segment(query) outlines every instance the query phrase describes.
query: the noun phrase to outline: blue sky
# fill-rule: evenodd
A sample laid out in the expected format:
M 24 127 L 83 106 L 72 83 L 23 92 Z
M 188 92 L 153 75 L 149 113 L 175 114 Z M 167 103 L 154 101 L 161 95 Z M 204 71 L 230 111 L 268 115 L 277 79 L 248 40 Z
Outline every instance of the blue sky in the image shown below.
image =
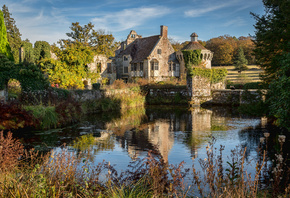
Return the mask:
M 51 45 L 59 40 L 67 38 L 65 33 L 70 32 L 69 28 L 72 22 L 78 22 L 82 25 L 92 22 L 95 26 L 95 30 L 102 29 L 113 34 L 117 41 L 121 41 L 125 40 L 130 30 L 134 30 L 143 37 L 160 34 L 160 25 L 164 25 L 168 26 L 168 36 L 180 42 L 190 40 L 190 34 L 196 32 L 199 36 L 200 40 L 206 41 L 212 38 L 227 34 L 235 37 L 253 35 L 254 29 L 253 24 L 256 22 L 250 14 L 252 12 L 263 15 L 264 11 L 262 0 L 159 0 L 58 0 L 1 0 L 1 7 L 5 4 L 15 20 L 17 26 L 22 34 L 22 40 L 27 38 L 33 43 L 40 40 L 48 41 Z

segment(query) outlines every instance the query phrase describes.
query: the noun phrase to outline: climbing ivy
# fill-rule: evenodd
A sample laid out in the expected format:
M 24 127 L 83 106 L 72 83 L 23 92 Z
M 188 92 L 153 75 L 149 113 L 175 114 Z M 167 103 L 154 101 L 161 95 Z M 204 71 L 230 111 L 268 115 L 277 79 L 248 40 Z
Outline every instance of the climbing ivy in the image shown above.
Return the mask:
M 212 68 L 211 71 L 212 71 L 211 82 L 212 83 L 216 83 L 224 81 L 226 79 L 228 71 L 226 71 L 228 70 L 224 68 L 222 69 L 216 69 Z
M 187 68 L 188 69 L 193 67 L 194 66 L 199 66 L 201 63 L 202 58 L 201 57 L 201 50 L 184 50 L 182 51 L 183 55 L 186 69 Z
M 195 68 L 191 68 L 189 72 L 188 71 L 188 76 L 200 76 L 205 78 L 209 80 L 210 80 L 211 83 L 216 83 L 224 81 L 227 75 L 227 69 L 211 69 Z

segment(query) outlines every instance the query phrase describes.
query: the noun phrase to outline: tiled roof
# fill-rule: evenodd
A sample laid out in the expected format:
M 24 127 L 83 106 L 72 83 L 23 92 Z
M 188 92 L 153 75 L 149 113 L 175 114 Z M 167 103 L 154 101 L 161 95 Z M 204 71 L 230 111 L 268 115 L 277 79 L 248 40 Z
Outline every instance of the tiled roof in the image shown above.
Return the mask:
M 198 36 L 195 32 L 191 34 L 190 37 L 198 37 Z
M 132 59 L 131 63 L 136 63 L 141 62 L 148 57 L 153 49 L 159 40 L 161 36 L 157 35 L 155 36 L 146 37 L 142 38 L 138 38 L 133 42 L 129 45 L 128 45 L 126 49 L 117 56 L 130 55 Z
M 202 50 L 202 49 L 206 50 L 207 49 L 198 42 L 196 41 L 192 41 L 186 45 L 182 50 L 198 50 L 198 49 Z

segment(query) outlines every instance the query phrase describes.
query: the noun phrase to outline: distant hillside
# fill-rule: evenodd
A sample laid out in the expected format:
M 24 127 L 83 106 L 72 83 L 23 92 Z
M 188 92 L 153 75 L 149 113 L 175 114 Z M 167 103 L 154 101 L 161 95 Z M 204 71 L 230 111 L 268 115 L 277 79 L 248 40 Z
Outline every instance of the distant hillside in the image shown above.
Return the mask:
M 263 72 L 262 71 L 259 66 L 253 65 L 248 66 L 249 69 L 247 71 L 243 71 L 240 75 L 237 70 L 233 70 L 236 68 L 233 66 L 214 66 L 211 68 L 225 68 L 228 70 L 228 74 L 227 79 L 228 80 L 234 83 L 242 83 L 257 82 L 261 81 L 259 77 L 259 74 Z

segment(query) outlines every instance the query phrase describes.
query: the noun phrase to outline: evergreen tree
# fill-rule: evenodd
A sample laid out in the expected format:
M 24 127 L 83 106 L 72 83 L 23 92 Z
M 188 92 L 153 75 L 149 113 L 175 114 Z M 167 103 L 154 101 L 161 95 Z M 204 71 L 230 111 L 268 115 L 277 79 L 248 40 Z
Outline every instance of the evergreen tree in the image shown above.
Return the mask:
M 264 5 L 265 9 L 265 14 L 261 16 L 251 13 L 256 20 L 256 24 L 254 26 L 256 30 L 254 40 L 256 46 L 254 51 L 256 58 L 257 64 L 261 66 L 265 70 L 265 74 L 263 77 L 264 81 L 269 83 L 277 78 L 277 74 L 280 69 L 280 60 L 284 52 L 289 53 L 290 47 L 289 41 L 290 41 L 289 25 L 290 23 L 290 0 L 263 0 Z
M 44 41 L 36 41 L 34 45 L 34 53 L 35 61 L 37 62 L 43 59 L 47 58 L 51 58 L 51 53 L 50 55 L 51 48 L 50 44 L 48 42 Z
M 2 11 L 0 11 L 0 53 L 1 53 L 7 56 L 8 59 L 14 61 L 13 55 L 12 55 L 10 46 L 8 41 L 7 38 L 6 25 L 5 27 L 4 19 Z
M 34 51 L 32 43 L 29 43 L 31 42 L 27 39 L 24 41 L 22 41 L 21 46 L 22 47 L 24 48 L 24 58 L 23 62 L 28 63 L 34 63 L 35 61 Z
M 276 121 L 277 125 L 290 129 L 289 116 L 290 118 L 290 76 L 290 35 L 289 31 L 290 17 L 290 0 L 263 0 L 266 13 L 262 17 L 252 13 L 256 20 L 255 29 L 256 27 L 255 38 L 255 50 L 254 50 L 257 62 L 265 71 L 265 75 L 263 77 L 264 82 L 269 83 L 269 90 L 267 100 L 269 106 L 270 114 L 277 119 Z
M 21 45 L 21 36 L 20 32 L 15 23 L 15 20 L 10 16 L 12 15 L 9 11 L 7 6 L 5 5 L 3 5 L 2 10 L 4 16 L 4 20 L 7 32 L 7 38 L 10 45 L 15 62 L 16 63 L 20 62 L 19 61 L 19 49 Z
M 239 47 L 239 49 L 238 49 L 236 57 L 234 62 L 235 70 L 238 70 L 240 72 L 247 70 L 248 68 L 247 66 L 248 62 L 244 54 L 243 48 Z

